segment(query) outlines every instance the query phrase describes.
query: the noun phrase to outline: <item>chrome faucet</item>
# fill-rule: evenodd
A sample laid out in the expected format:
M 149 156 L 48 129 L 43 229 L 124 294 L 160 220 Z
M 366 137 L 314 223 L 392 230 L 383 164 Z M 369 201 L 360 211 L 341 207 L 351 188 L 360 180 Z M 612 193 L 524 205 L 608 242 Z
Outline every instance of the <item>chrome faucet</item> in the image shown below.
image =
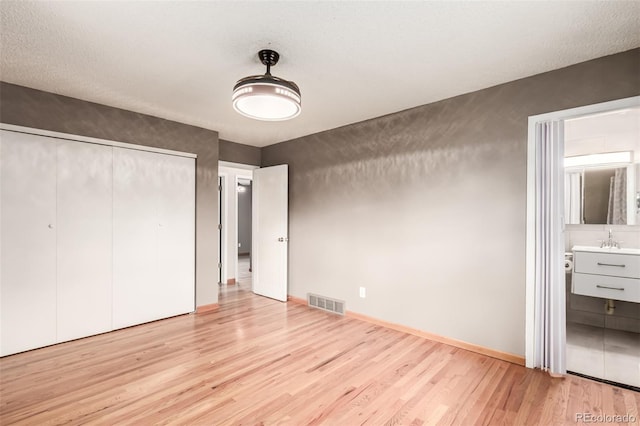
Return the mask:
M 613 239 L 612 233 L 612 229 L 610 229 L 608 234 L 608 238 L 607 240 L 603 240 L 600 247 L 603 248 L 619 248 L 619 242 L 618 242 Z

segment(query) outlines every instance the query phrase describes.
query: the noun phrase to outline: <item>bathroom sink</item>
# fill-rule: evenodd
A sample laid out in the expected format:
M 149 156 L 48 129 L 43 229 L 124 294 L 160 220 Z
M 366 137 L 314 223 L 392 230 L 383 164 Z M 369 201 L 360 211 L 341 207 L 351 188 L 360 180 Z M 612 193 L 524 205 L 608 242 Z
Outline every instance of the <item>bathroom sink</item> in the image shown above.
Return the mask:
M 603 248 L 595 246 L 574 246 L 571 251 L 583 251 L 601 253 L 631 254 L 640 255 L 640 248 L 621 248 L 611 247 Z

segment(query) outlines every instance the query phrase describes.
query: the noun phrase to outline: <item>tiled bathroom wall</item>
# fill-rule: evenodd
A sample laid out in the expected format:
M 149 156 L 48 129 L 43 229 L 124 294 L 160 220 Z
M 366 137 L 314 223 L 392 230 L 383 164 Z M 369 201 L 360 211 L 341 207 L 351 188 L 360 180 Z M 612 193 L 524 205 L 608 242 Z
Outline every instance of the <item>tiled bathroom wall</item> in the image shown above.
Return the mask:
M 599 246 L 602 240 L 607 240 L 610 228 L 613 232 L 614 240 L 620 242 L 620 247 L 625 248 L 640 248 L 640 225 L 631 226 L 629 225 L 566 225 L 565 234 L 565 251 L 570 252 L 572 247 L 576 245 L 587 246 Z

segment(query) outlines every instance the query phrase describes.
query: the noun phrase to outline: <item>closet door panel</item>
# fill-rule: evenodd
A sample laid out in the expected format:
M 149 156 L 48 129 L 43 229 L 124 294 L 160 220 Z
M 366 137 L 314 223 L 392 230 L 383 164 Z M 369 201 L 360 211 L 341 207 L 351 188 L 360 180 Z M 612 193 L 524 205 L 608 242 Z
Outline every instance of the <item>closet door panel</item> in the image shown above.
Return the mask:
M 162 179 L 158 202 L 158 250 L 159 286 L 162 295 L 155 300 L 162 305 L 164 317 L 195 311 L 195 160 L 191 158 L 180 157 L 167 155 L 159 155 L 159 175 Z
M 0 251 L 0 305 L 1 341 L 0 354 L 6 355 L 56 343 L 56 142 L 49 138 L 1 130 L 0 135 L 1 244 Z
M 113 292 L 113 328 L 121 328 L 150 321 L 160 318 L 156 305 L 158 276 L 157 265 L 157 213 L 156 208 L 159 189 L 156 154 L 148 152 L 117 148 L 113 148 L 113 164 Z
M 64 341 L 96 334 L 111 330 L 112 280 L 112 147 L 85 143 L 60 141 L 57 150 L 58 165 L 57 170 L 58 261 L 57 276 L 58 287 L 57 302 L 57 319 L 58 341 Z

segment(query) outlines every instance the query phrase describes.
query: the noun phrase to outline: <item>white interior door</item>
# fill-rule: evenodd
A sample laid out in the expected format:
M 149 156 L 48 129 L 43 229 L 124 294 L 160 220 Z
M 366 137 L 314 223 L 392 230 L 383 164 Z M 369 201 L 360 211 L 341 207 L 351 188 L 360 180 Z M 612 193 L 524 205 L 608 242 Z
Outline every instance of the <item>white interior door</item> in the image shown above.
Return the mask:
M 2 130 L 0 134 L 1 243 L 0 282 L 0 316 L 1 340 L 0 355 L 6 355 L 56 343 L 56 143 L 48 138 L 12 132 Z
M 252 254 L 253 291 L 257 294 L 282 301 L 287 301 L 288 277 L 288 165 L 280 165 L 253 170 L 252 227 L 253 231 Z
M 57 149 L 57 220 L 58 224 L 57 259 L 57 319 L 58 341 L 65 341 L 109 331 L 112 325 L 112 147 L 108 146 L 60 140 Z

